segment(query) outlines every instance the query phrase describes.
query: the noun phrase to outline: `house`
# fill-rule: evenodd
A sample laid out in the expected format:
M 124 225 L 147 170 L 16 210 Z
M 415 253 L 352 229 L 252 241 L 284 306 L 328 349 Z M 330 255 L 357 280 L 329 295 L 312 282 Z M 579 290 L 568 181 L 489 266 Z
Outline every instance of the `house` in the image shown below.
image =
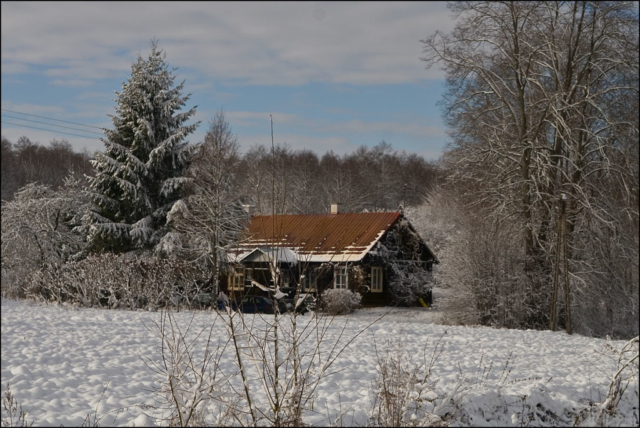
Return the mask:
M 345 213 L 340 212 L 340 204 L 333 203 L 329 214 L 252 216 L 244 239 L 228 252 L 228 275 L 220 281 L 222 289 L 234 296 L 249 294 L 262 295 L 277 282 L 282 291 L 300 286 L 301 292 L 321 294 L 327 288 L 349 289 L 362 295 L 362 305 L 378 306 L 401 302 L 407 304 L 417 303 L 419 296 L 430 302 L 431 298 L 429 281 L 432 265 L 440 262 L 401 212 Z M 416 290 L 411 289 L 413 282 L 421 282 Z

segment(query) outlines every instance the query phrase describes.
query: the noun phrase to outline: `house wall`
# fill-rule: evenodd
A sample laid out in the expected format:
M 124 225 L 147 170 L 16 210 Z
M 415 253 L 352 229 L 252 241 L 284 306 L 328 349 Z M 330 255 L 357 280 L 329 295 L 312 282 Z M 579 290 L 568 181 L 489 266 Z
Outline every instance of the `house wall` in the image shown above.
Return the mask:
M 391 304 L 394 296 L 390 293 L 390 283 L 393 278 L 393 270 L 390 264 L 378 257 L 367 257 L 361 262 L 348 264 L 348 287 L 351 291 L 361 293 L 363 306 L 385 306 Z M 243 266 L 244 270 L 245 286 L 242 291 L 230 289 L 227 275 L 221 278 L 221 289 L 229 296 L 251 295 L 268 296 L 267 292 L 255 286 L 250 286 L 250 280 L 247 274 L 247 268 L 253 269 L 253 279 L 268 287 L 273 286 L 270 272 L 266 270 L 257 270 L 258 264 L 249 263 Z M 316 276 L 316 293 L 319 297 L 326 290 L 334 287 L 335 280 L 334 275 L 334 268 L 340 264 L 322 263 L 310 263 L 305 266 L 305 272 L 308 276 L 308 270 L 314 269 Z M 383 292 L 371 292 L 372 267 L 381 267 L 383 274 Z M 293 287 L 300 283 L 301 266 L 292 267 L 286 266 L 280 266 L 284 275 L 289 275 L 291 280 L 288 286 Z

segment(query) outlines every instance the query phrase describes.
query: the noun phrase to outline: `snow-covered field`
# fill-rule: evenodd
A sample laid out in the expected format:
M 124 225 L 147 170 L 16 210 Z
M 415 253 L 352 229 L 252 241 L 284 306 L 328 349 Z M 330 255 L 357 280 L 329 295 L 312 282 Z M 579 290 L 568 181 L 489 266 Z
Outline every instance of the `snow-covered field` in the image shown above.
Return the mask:
M 395 341 L 411 358 L 422 359 L 425 340 L 432 344 L 446 331 L 442 341 L 443 351 L 434 366 L 433 379 L 437 379 L 436 393 L 445 395 L 464 375 L 475 387 L 467 391 L 463 401 L 466 416 L 460 423 L 475 425 L 519 425 L 523 423 L 518 416 L 524 405 L 540 406 L 558 415 L 567 414 L 567 410 L 583 408 L 588 400 L 600 403 L 606 394 L 616 364 L 599 353 L 606 341 L 560 332 L 505 330 L 477 327 L 444 326 L 436 324 L 439 318 L 437 311 L 420 308 L 393 309 L 356 339 L 337 360 L 333 368 L 336 373 L 321 381 L 313 413 L 306 420 L 307 424 L 326 425 L 342 411 L 344 425 L 367 425 L 367 412 L 371 405 L 371 383 L 376 373 L 374 338 L 378 346 Z M 1 380 L 3 393 L 8 383 L 17 399 L 29 413 L 27 418 L 35 420 L 35 425 L 78 426 L 88 414 L 97 411 L 101 426 L 145 423 L 143 404 L 154 404 L 154 376 L 141 359 L 141 355 L 153 357 L 159 342 L 142 324 L 150 325 L 160 314 L 152 312 L 40 306 L 30 303 L 3 300 L 1 332 Z M 358 310 L 352 317 L 338 317 L 328 333 L 336 338 L 347 321 L 347 336 L 360 330 L 388 310 L 382 308 Z M 627 392 L 628 400 L 620 405 L 629 416 L 617 422 L 632 425 L 635 421 L 632 408 L 635 404 L 637 415 L 638 386 L 636 381 Z M 511 353 L 511 373 L 501 390 L 495 386 Z M 209 312 L 195 312 L 194 325 L 206 326 L 214 315 Z M 177 319 L 186 324 L 194 313 L 185 311 L 175 314 Z M 548 424 L 571 425 L 571 420 L 549 420 Z M 234 370 L 230 357 L 223 361 L 223 369 Z M 222 340 L 226 334 L 222 328 L 215 332 Z M 300 319 L 303 324 L 312 318 L 308 313 Z M 610 341 L 619 349 L 625 341 Z M 483 377 L 483 370 L 491 366 L 491 371 Z M 526 423 L 543 424 L 538 419 Z

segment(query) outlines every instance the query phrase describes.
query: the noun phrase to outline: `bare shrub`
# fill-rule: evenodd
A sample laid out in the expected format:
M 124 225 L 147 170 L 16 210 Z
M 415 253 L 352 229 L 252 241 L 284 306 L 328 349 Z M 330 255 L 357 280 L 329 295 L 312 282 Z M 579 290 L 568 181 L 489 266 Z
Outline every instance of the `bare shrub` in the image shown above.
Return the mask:
M 327 335 L 336 318 L 315 314 L 302 325 L 298 325 L 296 312 L 263 316 L 236 312 L 227 305 L 224 311 L 212 312 L 213 320 L 210 325 L 196 332 L 192 331 L 193 317 L 186 326 L 180 326 L 173 314 L 168 311 L 160 313 L 160 321 L 148 329 L 160 338 L 157 358 L 143 357 L 146 365 L 157 375 L 159 404 L 155 409 L 163 412 L 158 422 L 172 426 L 240 425 L 245 426 L 305 426 L 305 416 L 313 412 L 313 404 L 317 397 L 317 388 L 323 379 L 330 375 L 332 365 L 342 353 L 366 328 L 346 338 L 344 327 L 335 339 L 328 340 Z M 226 329 L 229 339 L 213 346 L 211 338 L 216 329 Z M 237 370 L 220 369 L 221 358 L 232 361 Z
M 638 412 L 639 384 L 639 371 L 638 367 L 639 353 L 639 337 L 636 336 L 619 349 L 607 342 L 599 352 L 602 357 L 614 360 L 615 366 L 605 399 L 600 403 L 590 403 L 589 407 L 581 411 L 576 417 L 576 425 L 585 426 L 602 426 L 625 425 L 629 423 L 637 425 L 640 420 Z M 632 403 L 623 407 L 631 411 L 620 412 L 620 404 L 624 401 Z
M 158 349 L 159 362 L 142 355 L 144 363 L 158 376 L 159 387 L 154 391 L 160 398 L 160 409 L 169 414 L 161 420 L 171 426 L 205 426 L 206 407 L 214 400 L 225 405 L 217 407 L 224 409 L 215 416 L 215 425 L 227 425 L 231 422 L 230 415 L 234 407 L 231 401 L 225 400 L 229 380 L 224 376 L 219 368 L 220 359 L 228 343 L 214 346 L 211 339 L 218 317 L 216 316 L 207 331 L 206 325 L 192 336 L 193 316 L 185 329 L 180 327 L 174 315 L 169 311 L 162 311 L 159 322 L 154 321 L 153 327 L 144 325 L 149 331 L 160 339 L 161 343 Z M 206 343 L 203 351 L 199 352 L 199 339 L 206 332 Z
M 2 400 L 2 416 L 0 420 L 3 427 L 30 427 L 33 425 L 33 421 L 28 421 L 26 418 L 28 412 L 23 410 L 22 406 L 13 395 L 8 383 Z
M 346 289 L 328 289 L 322 293 L 322 310 L 329 315 L 342 315 L 352 313 L 360 304 L 362 297 L 359 293 L 355 293 Z
M 97 401 L 95 406 L 95 410 L 87 414 L 81 426 L 82 427 L 100 427 L 100 421 L 108 414 L 104 414 L 98 417 L 98 412 L 99 406 L 108 388 L 110 381 L 105 384 L 105 385 L 100 397 Z M 119 408 L 116 412 L 120 412 Z M 114 420 L 115 423 L 115 417 Z
M 401 341 L 397 340 L 388 343 L 383 352 L 379 352 L 376 344 L 377 375 L 372 385 L 372 407 L 369 413 L 370 424 L 374 426 L 441 426 L 446 423 L 441 417 L 435 414 L 436 410 L 438 395 L 434 390 L 436 382 L 431 377 L 433 366 L 442 351 L 441 341 L 444 333 L 436 343 L 430 357 L 426 353 L 427 341 L 423 350 L 423 360 L 418 362 L 404 351 Z

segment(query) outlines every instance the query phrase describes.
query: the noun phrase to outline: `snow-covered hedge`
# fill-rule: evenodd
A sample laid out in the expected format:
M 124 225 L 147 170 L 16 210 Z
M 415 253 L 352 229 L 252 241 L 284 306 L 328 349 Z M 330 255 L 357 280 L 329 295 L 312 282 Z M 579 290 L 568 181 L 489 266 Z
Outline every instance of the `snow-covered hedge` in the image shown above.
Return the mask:
M 322 310 L 330 315 L 341 315 L 353 312 L 360 304 L 362 297 L 359 293 L 355 293 L 346 289 L 328 289 L 322 293 Z
M 52 264 L 34 273 L 27 279 L 24 292 L 29 297 L 39 300 L 61 302 L 75 302 L 88 307 L 99 305 L 113 308 L 121 306 L 132 308 L 150 308 L 154 309 L 183 302 L 187 303 L 199 294 L 204 272 L 194 264 L 174 259 L 163 259 L 156 257 L 146 257 L 130 254 L 117 255 L 106 253 L 101 255 L 87 257 L 85 260 L 68 262 L 60 265 Z

